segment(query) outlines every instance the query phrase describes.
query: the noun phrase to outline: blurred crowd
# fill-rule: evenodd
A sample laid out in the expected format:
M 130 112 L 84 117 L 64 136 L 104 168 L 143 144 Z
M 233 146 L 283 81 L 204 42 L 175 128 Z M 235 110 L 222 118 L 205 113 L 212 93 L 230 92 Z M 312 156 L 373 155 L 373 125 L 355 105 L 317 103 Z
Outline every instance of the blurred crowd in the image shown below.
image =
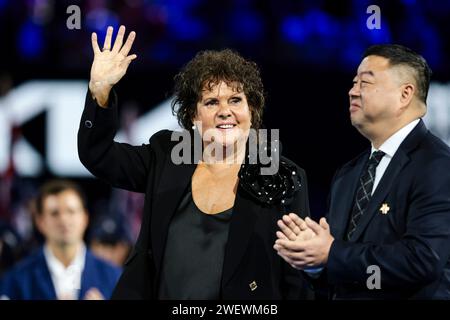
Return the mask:
M 4 299 L 104 299 L 110 296 L 120 274 L 122 266 L 131 248 L 133 239 L 127 227 L 127 223 L 116 215 L 105 212 L 94 216 L 89 213 L 86 196 L 83 190 L 73 181 L 57 179 L 45 182 L 26 203 L 21 214 L 29 216 L 31 226 L 29 235 L 20 234 L 14 226 L 5 219 L 0 220 L 0 296 Z M 90 232 L 86 233 L 89 225 Z
M 67 72 L 75 72 L 89 67 L 91 59 L 91 48 L 88 39 L 91 32 L 97 32 L 102 42 L 107 25 L 116 27 L 123 24 L 135 30 L 140 38 L 134 45 L 141 58 L 141 68 L 169 65 L 179 67 L 201 49 L 214 49 L 232 47 L 260 62 L 287 63 L 343 68 L 354 67 L 363 49 L 372 43 L 397 41 L 414 48 L 423 54 L 433 69 L 450 70 L 445 58 L 450 50 L 444 39 L 449 30 L 447 19 L 450 9 L 450 3 L 443 1 L 376 1 L 381 10 L 381 30 L 366 29 L 367 7 L 375 3 L 368 0 L 346 0 L 337 2 L 332 0 L 236 1 L 170 0 L 159 1 L 141 0 L 112 1 L 104 0 L 64 1 L 42 0 L 22 1 L 2 0 L 0 4 L 0 34 L 9 51 L 2 53 L 5 69 L 23 62 L 28 66 Z M 77 5 L 80 9 L 81 29 L 69 30 L 65 24 L 72 11 L 66 12 L 70 5 Z

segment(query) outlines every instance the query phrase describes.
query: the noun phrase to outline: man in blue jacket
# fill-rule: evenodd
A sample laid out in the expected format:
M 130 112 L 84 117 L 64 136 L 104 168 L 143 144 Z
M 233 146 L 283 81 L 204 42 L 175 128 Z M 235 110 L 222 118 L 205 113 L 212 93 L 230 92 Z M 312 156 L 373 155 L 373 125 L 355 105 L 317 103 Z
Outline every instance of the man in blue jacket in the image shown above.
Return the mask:
M 35 300 L 52 299 L 60 299 L 69 300 L 78 299 L 97 300 L 106 299 L 110 297 L 120 274 L 121 270 L 96 257 L 86 249 L 83 239 L 89 220 L 84 196 L 79 187 L 71 182 L 58 180 L 47 183 L 41 189 L 36 201 L 36 226 L 45 238 L 45 244 L 36 253 L 26 258 L 5 274 L 1 282 L 0 295 L 3 299 L 31 299 Z

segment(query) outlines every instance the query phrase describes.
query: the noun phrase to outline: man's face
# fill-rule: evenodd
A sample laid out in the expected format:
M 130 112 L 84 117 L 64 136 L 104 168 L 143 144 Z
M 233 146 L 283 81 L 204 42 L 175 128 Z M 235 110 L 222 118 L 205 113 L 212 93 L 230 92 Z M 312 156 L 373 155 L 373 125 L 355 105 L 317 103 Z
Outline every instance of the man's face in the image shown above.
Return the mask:
M 200 121 L 202 125 L 202 136 L 205 141 L 211 141 L 212 135 L 215 142 L 225 146 L 235 143 L 237 140 L 245 138 L 251 126 L 251 112 L 245 94 L 242 90 L 238 91 L 233 86 L 229 86 L 223 80 L 216 85 L 212 86 L 210 91 L 206 86 L 202 91 L 202 96 L 200 100 L 197 104 L 197 111 L 194 121 Z
M 350 104 L 350 114 L 352 125 L 361 131 L 370 130 L 371 126 L 385 122 L 387 124 L 396 118 L 400 107 L 401 85 L 397 70 L 389 65 L 389 61 L 385 58 L 377 56 L 369 56 L 364 58 L 358 68 L 357 74 L 353 80 L 353 87 L 349 90 Z
M 83 236 L 88 224 L 88 215 L 84 208 L 81 200 L 76 192 L 71 190 L 66 190 L 56 194 L 47 196 L 43 200 L 42 212 L 37 215 L 36 222 L 40 231 L 45 237 L 47 242 L 62 246 L 65 245 L 73 245 L 83 241 Z

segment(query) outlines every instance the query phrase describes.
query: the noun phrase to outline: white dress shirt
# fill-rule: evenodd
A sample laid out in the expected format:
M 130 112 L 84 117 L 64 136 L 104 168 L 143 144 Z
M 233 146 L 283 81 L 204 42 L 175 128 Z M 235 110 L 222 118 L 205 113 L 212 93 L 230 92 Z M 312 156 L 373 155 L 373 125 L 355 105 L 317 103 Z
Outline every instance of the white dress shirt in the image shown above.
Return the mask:
M 85 264 L 86 248 L 84 244 L 83 244 L 73 260 L 67 268 L 66 268 L 62 262 L 58 260 L 47 245 L 44 246 L 44 254 L 56 294 L 58 300 L 74 300 L 78 299 L 80 287 L 81 287 L 81 277 Z
M 371 154 L 375 151 L 382 150 L 385 154 L 378 165 L 376 169 L 375 178 L 373 187 L 372 192 L 372 196 L 376 189 L 388 166 L 391 160 L 395 154 L 401 144 L 409 134 L 417 125 L 421 119 L 416 119 L 405 126 L 399 130 L 390 137 L 380 146 L 378 150 L 372 146 Z

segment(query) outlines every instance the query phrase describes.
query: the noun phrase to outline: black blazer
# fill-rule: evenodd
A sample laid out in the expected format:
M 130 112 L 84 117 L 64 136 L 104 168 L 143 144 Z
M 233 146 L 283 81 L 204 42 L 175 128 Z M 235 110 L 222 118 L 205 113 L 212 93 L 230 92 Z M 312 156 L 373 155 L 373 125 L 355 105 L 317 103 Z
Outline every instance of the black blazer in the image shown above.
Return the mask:
M 389 164 L 369 203 L 368 209 L 360 219 L 351 242 L 344 241 L 359 176 L 369 156 L 370 149 L 345 165 L 335 174 L 331 190 L 328 220 L 335 240 L 331 248 L 326 269 L 321 280 L 315 285 L 326 282 L 331 286 L 333 297 L 339 299 L 391 298 L 450 299 L 450 148 L 439 139 L 430 133 L 421 120 L 418 124 L 402 143 Z M 380 267 L 381 289 L 368 289 L 366 283 L 373 271 L 367 269 L 371 264 Z M 389 210 L 385 215 L 380 210 L 383 204 L 389 205 Z
M 91 173 L 116 187 L 146 194 L 142 224 L 138 240 L 125 264 L 125 268 L 113 295 L 114 299 L 145 299 L 156 298 L 160 275 L 160 270 L 170 221 L 191 181 L 196 165 L 183 164 L 179 165 L 173 164 L 170 157 L 172 147 L 177 143 L 170 140 L 171 132 L 167 130 L 161 131 L 152 136 L 148 144 L 133 146 L 113 141 L 118 126 L 117 95 L 111 94 L 109 108 L 105 109 L 98 106 L 88 93 L 78 133 L 78 149 L 80 160 Z M 297 167 L 297 171 L 302 182 L 302 186 L 289 206 L 275 205 L 264 205 L 257 202 L 239 185 L 237 191 L 225 254 L 221 287 L 221 299 L 280 299 L 284 298 L 297 299 L 304 297 L 305 291 L 301 274 L 279 257 L 272 247 L 276 239 L 277 219 L 285 212 L 295 212 L 303 216 L 309 215 L 306 179 L 304 171 Z M 250 283 L 256 283 L 256 289 Z

